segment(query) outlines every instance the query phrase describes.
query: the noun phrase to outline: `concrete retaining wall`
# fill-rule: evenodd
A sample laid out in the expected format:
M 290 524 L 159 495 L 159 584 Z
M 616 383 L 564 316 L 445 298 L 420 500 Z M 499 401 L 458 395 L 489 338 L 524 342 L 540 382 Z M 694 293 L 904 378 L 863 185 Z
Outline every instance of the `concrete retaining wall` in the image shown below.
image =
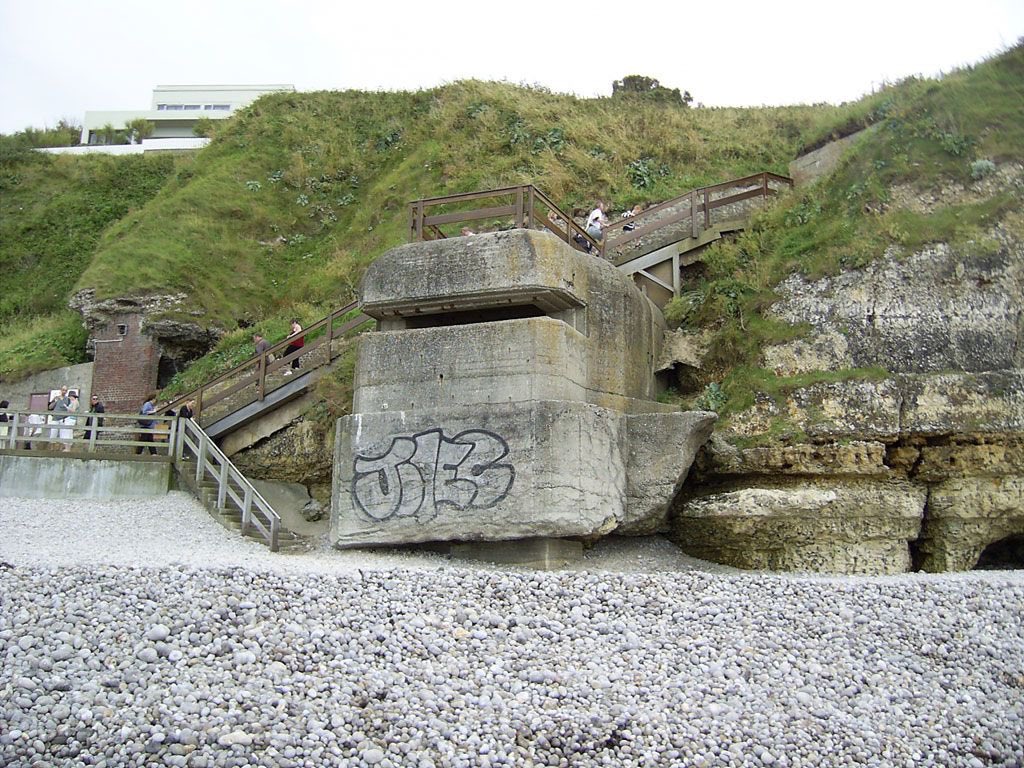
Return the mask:
M 170 462 L 72 458 L 39 457 L 15 455 L 0 455 L 0 497 L 49 498 L 80 498 L 105 499 L 156 496 L 165 495 L 170 488 L 173 467 Z
M 88 410 L 94 364 L 90 362 L 38 373 L 15 382 L 7 381 L 0 382 L 0 399 L 7 399 L 10 403 L 10 407 L 16 409 L 29 409 L 29 394 L 43 392 L 47 393 L 64 385 L 79 391 L 81 411 Z

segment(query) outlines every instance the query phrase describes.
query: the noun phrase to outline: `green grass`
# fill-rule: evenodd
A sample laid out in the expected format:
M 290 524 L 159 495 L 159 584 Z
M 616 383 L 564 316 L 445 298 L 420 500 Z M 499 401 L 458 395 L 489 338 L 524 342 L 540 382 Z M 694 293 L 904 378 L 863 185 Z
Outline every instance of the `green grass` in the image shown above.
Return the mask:
M 973 184 L 973 164 L 980 160 L 999 162 L 1024 160 L 1024 44 L 1005 54 L 937 81 L 912 78 L 845 108 L 820 113 L 833 121 L 817 124 L 802 140 L 807 147 L 871 124 L 875 132 L 859 143 L 827 179 L 782 198 L 778 204 L 754 217 L 747 229 L 736 239 L 715 244 L 705 256 L 703 277 L 666 308 L 672 324 L 714 330 L 703 378 L 697 384 L 719 382 L 727 399 L 721 411 L 726 415 L 750 406 L 756 391 L 774 396 L 802 385 L 799 379 L 779 379 L 759 367 L 762 348 L 800 336 L 806 331 L 767 320 L 763 313 L 775 299 L 773 287 L 793 273 L 815 280 L 847 269 L 863 267 L 884 254 L 908 255 L 932 243 L 945 243 L 971 257 L 983 257 L 1000 246 L 989 234 L 996 223 L 1011 231 L 1022 230 L 1019 195 L 1001 193 L 980 202 L 953 194 L 925 214 L 894 204 L 891 191 L 902 184 L 911 195 Z M 832 373 L 821 372 L 813 380 L 827 380 Z M 866 374 L 854 371 L 839 374 L 848 378 Z
M 80 360 L 83 336 L 67 333 L 66 301 L 77 290 L 91 289 L 101 298 L 181 293 L 187 300 L 169 313 L 225 332 L 215 350 L 175 379 L 170 390 L 182 392 L 249 356 L 253 329 L 277 341 L 294 313 L 305 325 L 354 297 L 362 272 L 377 255 L 407 240 L 407 203 L 413 199 L 527 183 L 536 184 L 565 209 L 587 208 L 600 198 L 616 211 L 764 169 L 782 173 L 800 152 L 869 125 L 874 129 L 828 180 L 787 195 L 757 217 L 738 239 L 716 245 L 707 254 L 703 277 L 670 312 L 674 322 L 715 331 L 705 384 L 719 382 L 728 413 L 774 385 L 759 367 L 762 346 L 799 337 L 805 330 L 765 319 L 778 281 L 796 272 L 815 278 L 867 264 L 890 248 L 905 252 L 939 240 L 977 251 L 993 223 L 1024 229 L 1013 198 L 949 205 L 928 215 L 894 209 L 889 198 L 895 184 L 922 191 L 951 183 L 970 184 L 973 163 L 1021 159 L 1024 138 L 1024 46 L 938 80 L 911 78 L 851 104 L 752 109 L 688 108 L 642 99 L 585 99 L 499 83 L 465 81 L 430 90 L 397 93 L 333 92 L 274 94 L 264 98 L 215 127 L 212 145 L 193 156 L 148 158 L 48 157 L 12 151 L 0 161 L 0 266 L 18 278 L 0 303 L 0 353 L 6 378 L 24 375 L 50 359 Z

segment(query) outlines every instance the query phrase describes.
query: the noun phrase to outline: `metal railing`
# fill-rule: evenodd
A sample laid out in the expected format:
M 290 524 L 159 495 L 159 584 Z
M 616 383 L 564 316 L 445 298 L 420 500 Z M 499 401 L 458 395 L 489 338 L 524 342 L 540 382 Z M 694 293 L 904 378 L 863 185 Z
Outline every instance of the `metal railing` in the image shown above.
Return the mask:
M 0 423 L 0 449 L 16 451 L 33 451 L 66 452 L 79 455 L 83 453 L 126 453 L 133 448 L 137 454 L 145 452 L 157 456 L 172 457 L 179 424 L 178 418 L 153 415 L 106 413 L 55 413 L 51 411 L 40 411 L 5 409 L 8 421 Z M 153 427 L 144 427 L 139 424 L 140 419 L 153 422 Z
M 195 399 L 193 418 L 198 419 L 204 410 L 246 388 L 255 392 L 255 401 L 262 401 L 274 387 L 267 378 L 274 372 L 291 365 L 298 358 L 314 359 L 319 349 L 326 350 L 319 365 L 327 364 L 341 353 L 333 349 L 333 342 L 373 319 L 361 313 L 335 327 L 336 323 L 350 313 L 358 310 L 358 302 L 352 302 L 306 328 L 270 346 L 268 350 L 247 360 L 197 388 L 168 402 L 158 410 L 162 413 L 179 408 L 183 404 Z M 302 347 L 289 353 L 284 352 L 292 342 L 301 338 L 304 342 Z M 278 387 L 285 382 L 277 382 Z
M 204 480 L 214 481 L 217 491 L 216 504 L 217 510 L 227 510 L 229 500 L 234 503 L 241 515 L 241 531 L 244 536 L 251 528 L 255 528 L 267 542 L 271 551 L 278 551 L 281 528 L 281 517 L 193 419 L 182 419 L 174 456 L 176 470 L 183 474 L 193 469 L 188 463 L 195 461 L 194 481 L 197 494 Z
M 590 251 L 599 248 L 599 244 L 585 230 L 566 214 L 544 193 L 531 184 L 512 187 L 422 199 L 410 202 L 410 241 L 419 241 L 448 237 L 441 228 L 446 225 L 461 224 L 488 219 L 511 219 L 512 228 L 545 229 L 579 250 Z M 493 201 L 486 207 L 457 208 L 476 201 Z M 431 214 L 431 209 L 443 209 Z

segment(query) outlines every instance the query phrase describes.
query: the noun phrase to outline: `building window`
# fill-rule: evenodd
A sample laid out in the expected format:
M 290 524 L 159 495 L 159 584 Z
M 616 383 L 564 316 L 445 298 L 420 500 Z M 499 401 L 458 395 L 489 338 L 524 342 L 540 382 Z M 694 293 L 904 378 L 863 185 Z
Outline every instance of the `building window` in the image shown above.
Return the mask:
M 122 336 L 126 336 L 128 332 L 128 326 L 125 324 L 117 324 L 117 331 L 118 335 Z
M 199 110 L 201 105 L 197 104 L 184 104 L 181 108 L 185 110 Z

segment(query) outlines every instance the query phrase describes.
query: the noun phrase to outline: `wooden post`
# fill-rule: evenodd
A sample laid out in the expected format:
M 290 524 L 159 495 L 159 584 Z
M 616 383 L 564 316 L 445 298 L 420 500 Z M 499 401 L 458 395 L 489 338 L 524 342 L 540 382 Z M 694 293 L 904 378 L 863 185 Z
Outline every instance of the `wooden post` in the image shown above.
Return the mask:
M 197 485 L 201 482 L 205 472 L 206 451 L 208 438 L 203 432 L 199 442 L 197 454 L 197 461 L 195 481 Z
M 704 228 L 706 229 L 710 228 L 710 214 L 709 201 L 710 194 L 707 188 L 704 188 L 703 193 L 704 219 Z
M 257 377 L 257 396 L 259 401 L 263 401 L 265 396 L 266 375 L 267 357 L 267 352 L 265 351 L 261 353 L 261 354 L 258 366 Z
M 169 424 L 168 435 L 168 443 L 167 447 L 168 451 L 168 457 L 172 459 L 175 455 L 177 450 L 176 444 L 179 418 L 175 417 Z
M 250 483 L 246 482 L 245 487 L 243 506 L 242 512 L 241 531 L 244 536 L 247 533 L 250 522 L 252 499 L 252 487 Z
M 523 228 L 524 224 L 524 200 L 523 187 L 519 186 L 516 190 L 515 213 L 515 228 Z
M 527 187 L 528 192 L 527 205 L 527 209 L 525 219 L 525 224 L 526 228 L 533 228 L 534 220 L 534 209 L 535 203 L 534 188 L 532 184 Z
M 690 200 L 691 230 L 691 235 L 694 239 L 699 235 L 696 217 L 696 190 L 692 190 L 689 196 Z
M 177 441 L 175 445 L 175 465 L 180 468 L 183 459 L 185 436 L 189 427 L 187 418 L 180 426 L 180 428 L 177 432 Z
M 333 358 L 332 341 L 333 343 L 333 325 L 337 312 L 333 312 L 328 315 L 326 331 L 325 334 L 327 347 L 326 358 L 328 364 Z
M 218 485 L 217 508 L 221 510 L 225 509 L 226 505 L 227 488 L 229 476 L 229 465 L 225 459 L 221 464 L 220 471 L 220 475 L 218 479 Z
M 10 422 L 8 422 L 8 447 L 12 449 L 17 448 L 17 437 L 19 429 L 19 414 L 15 412 Z

